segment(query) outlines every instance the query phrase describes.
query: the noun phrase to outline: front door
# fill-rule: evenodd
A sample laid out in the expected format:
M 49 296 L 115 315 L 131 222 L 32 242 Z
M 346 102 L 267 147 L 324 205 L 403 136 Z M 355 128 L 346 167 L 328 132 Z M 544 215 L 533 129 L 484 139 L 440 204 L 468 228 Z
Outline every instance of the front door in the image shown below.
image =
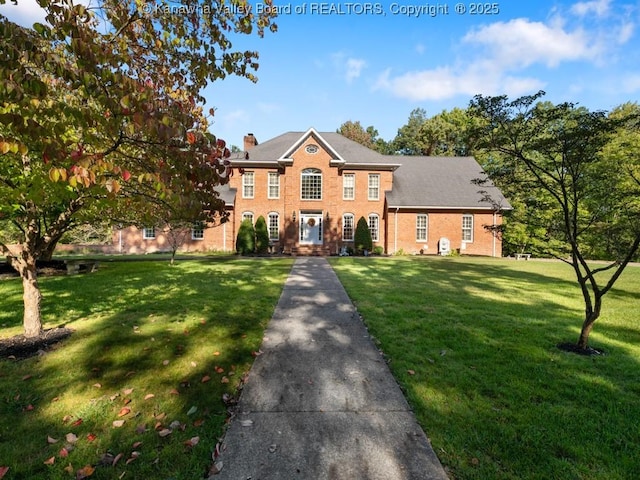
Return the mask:
M 301 213 L 300 218 L 299 240 L 301 245 L 319 245 L 323 244 L 323 235 L 322 220 L 323 218 L 321 213 Z

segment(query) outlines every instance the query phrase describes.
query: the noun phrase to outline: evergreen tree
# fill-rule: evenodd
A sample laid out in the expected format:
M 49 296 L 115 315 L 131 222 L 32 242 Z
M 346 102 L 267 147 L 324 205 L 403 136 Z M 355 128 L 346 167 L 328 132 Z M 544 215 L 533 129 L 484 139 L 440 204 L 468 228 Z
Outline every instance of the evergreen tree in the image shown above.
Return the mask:
M 370 230 L 367 222 L 364 217 L 360 217 L 357 223 L 355 234 L 354 238 L 356 251 L 360 253 L 364 251 L 371 251 L 373 247 L 373 243 Z
M 255 249 L 255 230 L 251 220 L 247 218 L 243 220 L 239 228 L 236 241 L 236 250 L 238 254 L 243 255 L 254 253 Z
M 255 227 L 255 242 L 256 252 L 259 254 L 263 254 L 268 252 L 269 244 L 269 234 L 266 222 L 264 216 L 259 216 L 256 222 Z

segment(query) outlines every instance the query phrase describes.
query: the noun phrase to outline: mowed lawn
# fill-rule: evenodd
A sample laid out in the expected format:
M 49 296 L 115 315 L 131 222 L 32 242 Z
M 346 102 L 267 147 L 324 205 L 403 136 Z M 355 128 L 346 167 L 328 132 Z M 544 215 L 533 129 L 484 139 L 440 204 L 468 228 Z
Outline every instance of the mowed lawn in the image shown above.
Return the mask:
M 640 267 L 628 267 L 614 290 L 605 297 L 604 311 L 591 336 L 591 346 L 605 350 L 604 356 L 584 357 L 558 350 L 557 343 L 576 341 L 584 309 L 579 289 L 569 266 L 555 262 L 468 258 L 401 257 L 389 258 L 332 258 L 332 265 L 387 358 L 438 455 L 452 479 L 640 479 Z
M 4 479 L 201 479 L 212 464 L 212 454 L 225 425 L 228 407 L 244 374 L 248 371 L 261 344 L 264 329 L 272 314 L 293 261 L 289 259 L 217 259 L 206 261 L 180 261 L 173 267 L 166 261 L 102 262 L 97 273 L 43 278 L 39 281 L 44 295 L 43 313 L 47 328 L 64 324 L 76 332 L 54 350 L 25 360 L 0 359 L 0 474 L 8 467 Z M 0 280 L 0 339 L 21 333 L 22 286 L 18 279 Z

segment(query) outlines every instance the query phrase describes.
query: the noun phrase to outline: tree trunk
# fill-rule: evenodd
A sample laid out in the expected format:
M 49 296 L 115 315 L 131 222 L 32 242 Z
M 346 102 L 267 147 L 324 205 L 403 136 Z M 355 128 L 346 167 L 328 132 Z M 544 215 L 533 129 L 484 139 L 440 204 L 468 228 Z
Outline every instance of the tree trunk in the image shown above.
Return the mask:
M 24 333 L 25 337 L 34 337 L 40 335 L 43 331 L 42 327 L 41 306 L 42 295 L 38 284 L 37 277 L 35 259 L 33 262 L 29 262 L 20 269 L 20 273 L 22 277 L 23 289 L 24 314 L 23 319 Z
M 585 351 L 588 347 L 589 336 L 593 328 L 595 322 L 600 315 L 601 307 L 602 300 L 600 296 L 596 296 L 595 303 L 595 307 L 591 310 L 587 309 L 584 322 L 583 322 L 579 338 L 577 343 L 577 347 Z

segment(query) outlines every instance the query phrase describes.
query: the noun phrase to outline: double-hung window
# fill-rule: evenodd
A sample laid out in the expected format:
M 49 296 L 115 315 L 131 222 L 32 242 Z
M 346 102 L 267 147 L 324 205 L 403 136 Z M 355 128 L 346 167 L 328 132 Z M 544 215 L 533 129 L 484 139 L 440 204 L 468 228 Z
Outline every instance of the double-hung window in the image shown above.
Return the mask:
M 473 226 L 474 220 L 473 215 L 469 214 L 462 215 L 462 242 L 473 242 Z
M 143 239 L 155 239 L 156 237 L 155 227 L 145 227 L 143 230 Z
M 343 200 L 355 200 L 355 173 L 344 173 L 343 176 Z
M 269 239 L 272 241 L 279 241 L 279 214 L 274 212 L 268 214 L 268 223 Z
M 416 240 L 420 242 L 426 242 L 428 238 L 428 215 L 424 214 L 418 214 L 416 217 Z
M 343 228 L 342 241 L 354 241 L 354 215 L 349 213 L 343 215 Z
M 373 243 L 379 241 L 379 216 L 376 214 L 370 214 L 368 217 L 368 223 L 369 229 Z
M 204 226 L 203 222 L 194 222 L 191 233 L 192 240 L 203 240 L 204 238 Z
M 279 173 L 275 172 L 268 172 L 268 199 L 278 199 L 280 196 L 280 177 Z
M 254 198 L 255 186 L 255 175 L 253 171 L 245 171 L 243 175 L 243 198 Z
M 368 179 L 368 200 L 379 200 L 380 190 L 380 174 L 369 174 Z

